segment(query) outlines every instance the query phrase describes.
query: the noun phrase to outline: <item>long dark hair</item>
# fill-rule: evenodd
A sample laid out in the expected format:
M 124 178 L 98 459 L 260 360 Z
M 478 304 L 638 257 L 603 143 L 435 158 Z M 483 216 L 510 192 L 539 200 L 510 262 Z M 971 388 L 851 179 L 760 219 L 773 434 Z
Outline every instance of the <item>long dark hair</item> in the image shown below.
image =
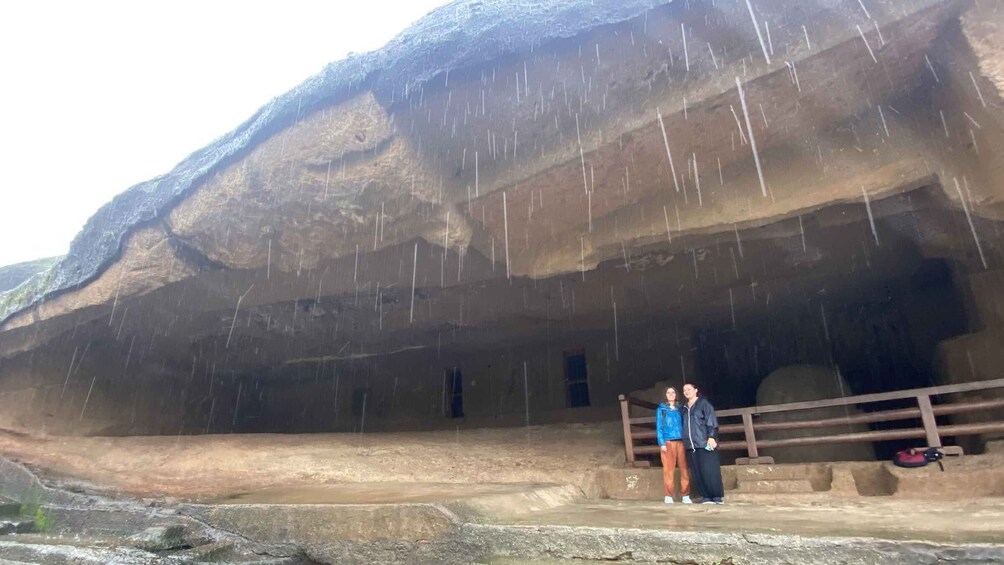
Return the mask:
M 676 398 L 673 402 L 673 404 L 668 406 L 674 406 L 678 404 L 679 404 L 679 392 L 672 386 L 668 386 L 664 392 L 664 396 L 665 398 L 668 394 L 669 390 L 673 390 L 675 394 Z M 667 400 L 668 402 L 668 397 Z

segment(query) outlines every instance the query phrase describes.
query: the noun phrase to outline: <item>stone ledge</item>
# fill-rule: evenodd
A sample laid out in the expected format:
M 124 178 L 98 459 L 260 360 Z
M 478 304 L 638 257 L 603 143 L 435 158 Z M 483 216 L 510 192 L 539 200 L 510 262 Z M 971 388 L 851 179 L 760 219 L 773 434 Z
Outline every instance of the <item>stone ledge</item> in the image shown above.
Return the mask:
M 467 524 L 462 529 L 462 538 L 485 547 L 496 557 L 536 560 L 551 559 L 557 562 L 580 562 L 584 560 L 630 562 L 697 563 L 723 562 L 813 565 L 830 565 L 837 562 L 852 563 L 879 563 L 912 565 L 943 562 L 994 563 L 1004 560 L 1004 546 L 984 544 L 943 545 L 919 542 L 893 542 L 864 538 L 818 538 L 797 536 L 707 532 L 693 532 L 557 526 L 496 526 Z

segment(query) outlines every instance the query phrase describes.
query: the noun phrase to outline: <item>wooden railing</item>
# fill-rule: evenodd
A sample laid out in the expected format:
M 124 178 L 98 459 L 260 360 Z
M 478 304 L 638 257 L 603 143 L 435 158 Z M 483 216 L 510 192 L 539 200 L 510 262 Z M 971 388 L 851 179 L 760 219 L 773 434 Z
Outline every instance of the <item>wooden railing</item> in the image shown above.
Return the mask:
M 1004 413 L 998 412 L 984 422 L 938 426 L 934 417 L 1004 408 L 1004 398 L 981 400 L 965 400 L 933 405 L 932 397 L 944 395 L 1004 388 L 1004 379 L 983 381 L 830 399 L 751 407 L 717 411 L 720 422 L 719 436 L 742 435 L 738 440 L 720 439 L 719 448 L 724 451 L 745 451 L 748 456 L 736 458 L 736 464 L 754 464 L 773 463 L 773 458 L 760 456 L 759 449 L 763 448 L 869 442 L 909 439 L 924 439 L 928 447 L 940 447 L 948 454 L 963 454 L 959 446 L 944 446 L 941 438 L 1004 432 Z M 657 404 L 620 394 L 620 400 L 625 446 L 626 463 L 630 466 L 650 466 L 650 461 L 640 460 L 637 456 L 658 454 L 661 448 L 646 440 L 656 440 L 655 417 L 651 412 L 657 408 Z M 821 408 L 859 405 L 911 399 L 917 403 L 914 407 L 881 410 L 833 418 L 768 422 L 761 421 L 758 417 L 764 414 L 788 413 Z M 922 426 L 896 429 L 835 433 L 803 437 L 757 440 L 756 433 L 766 431 L 824 429 L 841 426 L 920 419 Z M 648 413 L 644 417 L 632 414 L 639 408 Z M 737 418 L 739 423 L 726 423 Z

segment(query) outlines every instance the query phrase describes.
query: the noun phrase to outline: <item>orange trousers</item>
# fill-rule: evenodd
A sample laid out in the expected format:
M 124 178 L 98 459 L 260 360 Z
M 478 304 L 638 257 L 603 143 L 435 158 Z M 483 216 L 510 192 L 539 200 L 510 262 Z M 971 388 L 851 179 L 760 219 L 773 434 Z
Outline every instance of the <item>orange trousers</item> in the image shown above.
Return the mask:
M 670 497 L 674 496 L 674 470 L 679 467 L 680 475 L 680 480 L 681 496 L 689 496 L 690 492 L 690 475 L 682 440 L 670 440 L 665 442 L 666 451 L 660 451 L 662 461 L 665 495 Z

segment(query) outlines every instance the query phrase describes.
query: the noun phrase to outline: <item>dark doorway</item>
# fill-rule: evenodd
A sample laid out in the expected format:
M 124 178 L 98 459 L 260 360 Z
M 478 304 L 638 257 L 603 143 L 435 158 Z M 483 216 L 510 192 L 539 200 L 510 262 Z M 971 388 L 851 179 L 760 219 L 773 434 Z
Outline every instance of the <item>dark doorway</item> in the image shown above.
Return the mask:
M 450 418 L 460 418 L 464 417 L 463 404 L 463 386 L 462 371 L 457 367 L 445 369 L 445 374 L 444 407 L 446 415 Z
M 583 407 L 590 406 L 590 401 L 586 361 L 583 350 L 565 352 L 565 370 L 566 384 L 568 392 L 568 401 L 570 407 Z

